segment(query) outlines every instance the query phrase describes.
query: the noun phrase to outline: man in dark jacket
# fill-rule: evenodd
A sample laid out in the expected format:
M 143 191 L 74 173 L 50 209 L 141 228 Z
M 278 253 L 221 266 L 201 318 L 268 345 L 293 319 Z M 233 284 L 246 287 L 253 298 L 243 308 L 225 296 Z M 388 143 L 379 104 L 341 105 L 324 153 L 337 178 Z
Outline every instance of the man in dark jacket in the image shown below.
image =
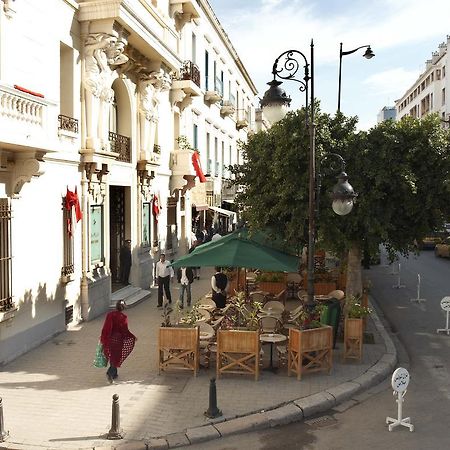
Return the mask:
M 191 305 L 191 285 L 194 280 L 194 276 L 193 271 L 191 267 L 182 267 L 177 270 L 177 277 L 178 283 L 181 283 L 179 301 L 181 310 L 184 308 L 184 293 L 186 290 L 187 296 L 187 306 L 190 307 Z
M 216 304 L 217 308 L 224 308 L 225 306 L 227 294 L 226 290 L 228 283 L 228 279 L 226 275 L 222 272 L 220 267 L 215 267 L 216 273 L 212 276 L 211 280 L 212 294 L 212 299 Z

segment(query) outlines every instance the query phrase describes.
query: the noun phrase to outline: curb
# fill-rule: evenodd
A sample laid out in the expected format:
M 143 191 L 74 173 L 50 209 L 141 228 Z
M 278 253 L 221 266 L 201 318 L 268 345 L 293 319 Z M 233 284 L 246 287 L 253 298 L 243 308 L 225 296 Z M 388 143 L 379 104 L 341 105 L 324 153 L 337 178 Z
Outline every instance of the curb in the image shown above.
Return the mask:
M 378 384 L 391 374 L 397 363 L 397 350 L 391 337 L 385 328 L 376 310 L 374 308 L 371 316 L 377 330 L 384 342 L 386 351 L 380 359 L 364 373 L 356 378 L 320 392 L 309 396 L 294 400 L 275 408 L 223 421 L 188 429 L 183 433 L 177 433 L 164 436 L 147 443 L 147 450 L 168 449 L 191 445 L 236 434 L 271 428 L 277 426 L 305 420 L 313 416 L 326 411 L 350 399 L 356 395 Z M 123 450 L 127 448 L 120 446 L 112 447 L 117 450 Z
M 225 419 L 171 434 L 143 441 L 131 441 L 108 445 L 103 444 L 99 446 L 88 447 L 92 450 L 165 450 L 187 446 L 232 435 L 266 429 L 301 421 L 328 410 L 348 400 L 371 387 L 378 384 L 391 374 L 397 363 L 398 356 L 396 346 L 383 324 L 383 323 L 374 307 L 371 316 L 377 330 L 384 342 L 386 351 L 380 359 L 363 374 L 354 379 L 312 395 L 294 400 L 268 410 L 264 410 L 235 418 Z M 29 447 L 19 444 L 3 442 L 0 446 L 0 450 L 24 450 Z M 372 306 L 374 301 L 371 297 L 370 302 Z

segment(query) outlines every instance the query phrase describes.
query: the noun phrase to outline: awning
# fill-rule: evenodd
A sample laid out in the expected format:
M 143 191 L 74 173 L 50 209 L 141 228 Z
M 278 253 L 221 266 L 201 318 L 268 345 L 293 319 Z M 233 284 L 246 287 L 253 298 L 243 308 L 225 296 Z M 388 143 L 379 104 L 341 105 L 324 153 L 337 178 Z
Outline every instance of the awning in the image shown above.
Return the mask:
M 208 210 L 209 207 L 207 203 L 206 187 L 206 183 L 201 183 L 196 180 L 195 185 L 190 191 L 191 199 L 191 205 L 196 207 L 196 210 L 199 211 Z
M 213 211 L 226 216 L 235 218 L 236 214 L 235 212 L 223 209 L 218 207 L 210 206 L 209 209 Z

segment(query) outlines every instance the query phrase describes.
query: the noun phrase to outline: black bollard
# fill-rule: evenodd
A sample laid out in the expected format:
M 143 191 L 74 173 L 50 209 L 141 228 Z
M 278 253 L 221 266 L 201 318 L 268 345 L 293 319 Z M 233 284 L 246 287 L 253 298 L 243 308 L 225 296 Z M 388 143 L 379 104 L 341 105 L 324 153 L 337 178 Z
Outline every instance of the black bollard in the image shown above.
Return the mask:
M 3 407 L 2 398 L 0 398 L 0 442 L 4 442 L 9 436 L 9 432 L 5 432 L 4 428 L 3 411 Z
M 222 415 L 222 411 L 218 409 L 217 404 L 216 386 L 215 382 L 215 378 L 211 378 L 210 382 L 209 395 L 209 407 L 207 411 L 203 414 L 209 418 L 214 418 L 218 417 Z
M 114 440 L 124 439 L 123 438 L 122 430 L 120 428 L 120 419 L 119 396 L 116 394 L 114 394 L 112 404 L 112 419 L 111 428 L 107 436 L 107 439 Z

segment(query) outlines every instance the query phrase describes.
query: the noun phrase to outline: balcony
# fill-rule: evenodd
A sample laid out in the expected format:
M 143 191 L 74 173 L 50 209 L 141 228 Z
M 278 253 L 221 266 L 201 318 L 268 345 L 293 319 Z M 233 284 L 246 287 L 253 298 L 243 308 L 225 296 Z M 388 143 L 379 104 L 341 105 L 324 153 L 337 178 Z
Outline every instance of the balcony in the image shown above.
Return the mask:
M 239 130 L 246 128 L 249 126 L 249 122 L 247 118 L 243 117 L 245 118 L 238 119 L 236 122 L 236 129 Z
M 131 141 L 129 137 L 118 134 L 113 132 L 109 132 L 109 139 L 111 147 L 112 152 L 119 155 L 115 158 L 119 161 L 131 163 L 131 153 L 130 149 L 131 145 Z
M 196 174 L 192 160 L 194 151 L 187 148 L 179 148 L 171 152 L 171 167 L 172 175 L 170 181 L 170 192 L 173 193 L 177 190 L 181 190 L 183 193 L 187 190 L 191 189 L 195 184 L 195 180 Z
M 175 18 L 177 30 L 181 31 L 185 24 L 196 19 L 200 18 L 200 7 L 196 0 L 170 0 L 170 16 Z
M 217 91 L 215 90 L 211 91 L 207 90 L 204 95 L 204 101 L 210 104 L 219 102 L 223 99 L 222 98 L 221 94 Z
M 57 111 L 56 104 L 48 101 L 40 94 L 32 92 L 20 87 L 11 87 L 0 84 L 0 130 L 1 132 L 0 141 L 3 147 L 9 151 L 38 150 L 57 151 Z
M 229 116 L 235 113 L 235 108 L 234 103 L 231 102 L 231 100 L 229 101 L 224 101 L 222 104 L 220 111 L 221 116 L 226 117 L 224 116 Z
M 58 130 L 69 132 L 74 134 L 78 134 L 78 120 L 61 114 L 58 117 Z
M 171 91 L 171 100 L 173 105 L 178 104 L 182 110 L 192 102 L 192 97 L 200 96 L 202 93 L 200 86 L 200 82 L 201 76 L 199 68 L 191 61 L 185 61 L 181 67 L 179 76 L 173 80 Z

